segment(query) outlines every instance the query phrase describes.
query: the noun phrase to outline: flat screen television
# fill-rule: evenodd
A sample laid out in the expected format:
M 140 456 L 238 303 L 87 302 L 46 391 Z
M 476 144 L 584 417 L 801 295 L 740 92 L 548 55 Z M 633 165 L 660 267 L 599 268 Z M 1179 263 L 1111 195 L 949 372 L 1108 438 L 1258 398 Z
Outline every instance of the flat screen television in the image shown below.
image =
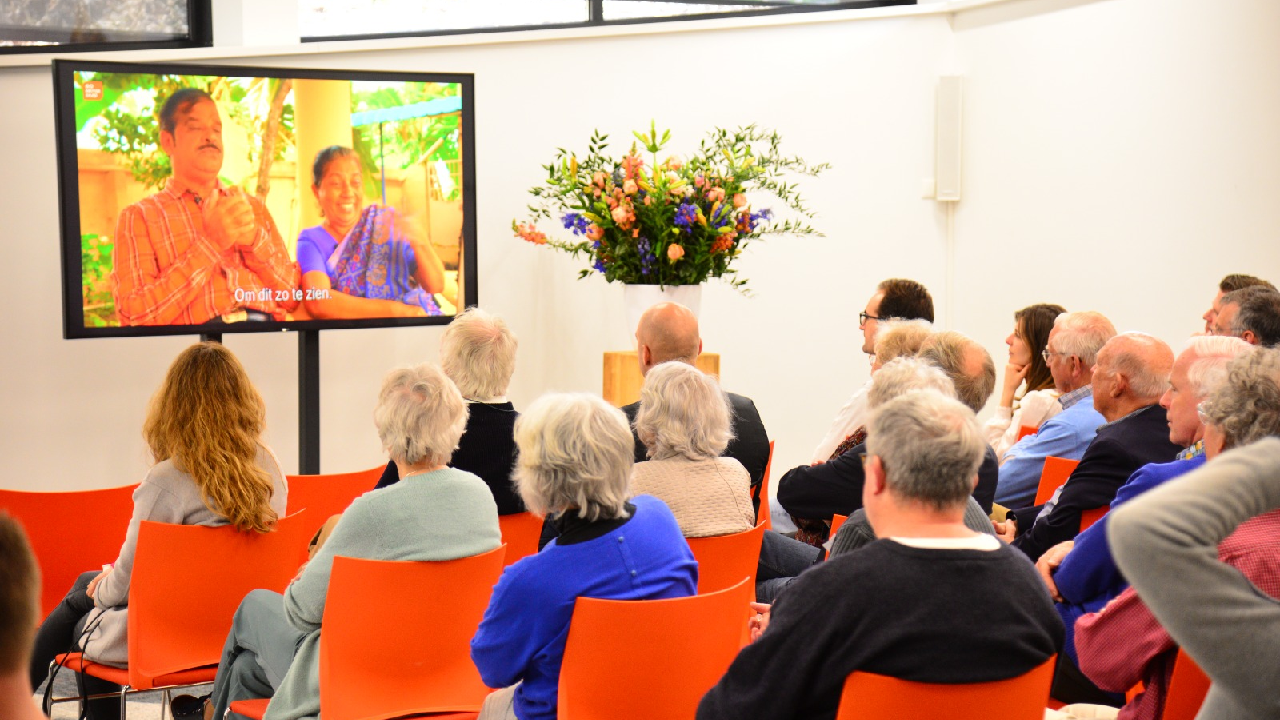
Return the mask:
M 477 304 L 473 76 L 468 74 L 385 72 L 103 62 L 57 61 L 53 65 L 58 149 L 65 338 L 431 325 L 447 323 L 460 309 Z

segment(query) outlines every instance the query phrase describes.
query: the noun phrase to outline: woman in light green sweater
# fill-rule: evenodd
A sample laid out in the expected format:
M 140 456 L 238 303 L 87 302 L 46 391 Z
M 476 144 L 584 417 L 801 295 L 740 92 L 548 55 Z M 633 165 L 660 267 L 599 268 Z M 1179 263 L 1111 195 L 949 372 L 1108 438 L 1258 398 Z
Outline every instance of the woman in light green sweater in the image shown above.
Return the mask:
M 243 600 L 228 638 L 209 704 L 213 717 L 222 718 L 228 704 L 236 700 L 272 696 L 265 720 L 292 720 L 319 716 L 319 642 L 330 572 L 334 556 L 387 560 L 448 560 L 480 554 L 500 546 L 497 508 L 487 485 L 475 475 L 445 467 L 466 424 L 467 406 L 453 383 L 435 366 L 423 365 L 416 368 L 395 370 L 385 378 L 375 415 L 379 435 L 392 460 L 398 464 L 403 479 L 395 485 L 368 493 L 355 500 L 283 595 L 256 590 Z

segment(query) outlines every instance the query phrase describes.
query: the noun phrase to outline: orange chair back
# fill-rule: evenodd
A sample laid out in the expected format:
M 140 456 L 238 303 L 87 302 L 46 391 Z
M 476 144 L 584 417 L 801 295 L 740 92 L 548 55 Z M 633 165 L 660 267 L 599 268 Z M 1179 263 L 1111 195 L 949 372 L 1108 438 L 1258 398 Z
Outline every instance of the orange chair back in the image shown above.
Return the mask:
M 559 679 L 558 720 L 644 720 L 694 718 L 699 700 L 720 679 L 739 650 L 754 587 L 743 579 L 731 587 L 718 592 L 677 599 L 649 600 L 607 600 L 580 598 L 576 601 Z
M 32 492 L 0 490 L 0 509 L 6 511 L 23 525 L 41 570 L 41 618 L 45 617 L 60 602 L 79 575 L 116 560 L 124 540 L 132 511 L 132 496 L 137 484 L 115 488 L 75 492 Z
M 759 505 L 757 516 L 757 525 L 763 525 L 765 529 L 771 529 L 771 510 L 769 504 L 769 498 L 768 487 L 772 462 L 774 455 L 775 440 L 769 442 L 769 457 L 767 461 L 761 484 L 756 491 L 753 499 L 758 499 Z
M 1066 482 L 1070 475 L 1078 465 L 1080 461 L 1048 455 L 1045 460 L 1034 504 L 1039 505 L 1048 501 L 1056 490 Z
M 283 591 L 296 573 L 309 536 L 313 530 L 306 516 L 291 516 L 279 521 L 275 530 L 268 533 L 242 533 L 229 526 L 218 527 L 190 526 L 143 521 L 140 527 L 129 596 L 128 629 L 128 668 L 131 687 L 142 690 L 153 687 L 153 678 L 182 670 L 217 664 L 236 609 L 249 591 L 256 589 Z
M 504 548 L 457 560 L 422 562 L 371 560 L 335 557 L 323 620 L 320 647 L 320 712 L 326 720 L 376 720 L 420 713 L 477 711 L 489 692 L 470 658 L 470 642 L 477 630 L 503 567 Z
M 1083 511 L 1081 515 L 1080 530 L 1082 532 L 1102 518 L 1109 510 L 1109 506 L 1103 506 Z
M 538 545 L 541 535 L 544 519 L 527 512 L 507 515 L 502 515 L 498 517 L 502 541 L 506 548 L 504 566 L 510 565 L 523 558 L 538 552 Z
M 832 519 L 829 532 L 829 537 L 834 538 L 841 526 L 847 521 L 848 517 L 846 515 L 834 514 Z
M 1186 653 L 1180 649 L 1176 659 L 1165 703 L 1162 720 L 1193 720 L 1197 716 L 1211 683 L 1210 679 Z
M 996 714 L 1003 720 L 1043 720 L 1048 699 L 1056 657 L 1050 657 L 1046 662 L 1021 676 L 1005 680 L 968 684 L 938 684 L 907 681 L 866 672 L 854 672 L 846 679 L 836 720 L 935 720 L 942 717 L 951 720 L 986 720 Z
M 698 586 L 699 595 L 717 591 L 736 585 L 746 577 L 754 588 L 764 529 L 762 524 L 749 530 L 728 535 L 710 537 L 688 538 L 688 543 L 698 564 L 699 577 Z
M 355 498 L 373 489 L 381 477 L 386 466 L 382 465 L 371 469 L 346 473 L 311 475 L 290 475 L 286 477 L 288 485 L 287 512 L 293 514 L 305 509 L 316 524 L 322 524 L 331 516 L 343 512 Z
M 1016 439 L 1017 442 L 1030 435 L 1036 434 L 1038 431 L 1038 426 L 1022 425 L 1019 429 Z

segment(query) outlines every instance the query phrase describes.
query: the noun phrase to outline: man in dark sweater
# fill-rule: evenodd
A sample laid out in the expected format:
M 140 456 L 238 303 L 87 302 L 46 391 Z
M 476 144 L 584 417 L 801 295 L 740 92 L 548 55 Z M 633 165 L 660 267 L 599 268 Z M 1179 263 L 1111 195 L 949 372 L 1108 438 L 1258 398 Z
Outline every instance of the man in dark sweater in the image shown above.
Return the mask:
M 642 316 L 635 331 L 639 366 L 643 377 L 651 368 L 663 362 L 678 361 L 693 365 L 703 349 L 697 319 L 689 309 L 677 303 L 665 302 L 650 307 Z M 749 473 L 753 490 L 761 484 L 769 457 L 769 439 L 757 409 L 751 399 L 727 391 L 732 408 L 731 428 L 734 436 L 722 455 L 738 460 Z M 638 401 L 621 408 L 630 424 L 634 422 L 639 405 Z M 635 437 L 635 462 L 644 462 L 647 458 L 646 447 Z
M 502 319 L 477 308 L 470 308 L 455 318 L 441 338 L 440 354 L 442 370 L 458 387 L 468 404 L 467 425 L 448 466 L 476 474 L 490 487 L 500 515 L 524 512 L 525 508 L 510 479 L 516 452 L 513 431 L 518 414 L 505 396 L 514 370 L 517 339 Z M 395 462 L 389 462 L 375 490 L 398 482 L 400 478 Z
M 1099 428 L 1077 467 L 1049 501 L 1041 505 L 1011 511 L 1006 522 L 996 524 L 996 532 L 1034 561 L 1051 547 L 1078 535 L 1083 511 L 1110 505 L 1119 489 L 1138 468 L 1151 463 L 1167 463 L 1175 459 L 1181 448 L 1170 441 L 1166 410 L 1157 403 L 1167 388 L 1174 360 L 1173 352 L 1166 343 L 1149 335 L 1130 332 L 1113 337 L 1100 350 L 1092 373 L 1093 405 L 1107 422 Z
M 742 650 L 720 682 L 700 701 L 697 720 L 752 718 L 827 720 L 835 717 L 845 677 L 858 670 L 914 681 L 955 684 L 1000 680 L 1022 675 L 1045 662 L 1060 649 L 1064 629 L 1042 583 L 1025 557 L 991 537 L 966 529 L 962 518 L 986 444 L 971 410 L 934 391 L 915 391 L 888 402 L 874 413 L 869 428 L 864 508 L 879 539 L 857 552 L 837 557 L 801 575 L 772 608 L 756 619 L 753 643 Z

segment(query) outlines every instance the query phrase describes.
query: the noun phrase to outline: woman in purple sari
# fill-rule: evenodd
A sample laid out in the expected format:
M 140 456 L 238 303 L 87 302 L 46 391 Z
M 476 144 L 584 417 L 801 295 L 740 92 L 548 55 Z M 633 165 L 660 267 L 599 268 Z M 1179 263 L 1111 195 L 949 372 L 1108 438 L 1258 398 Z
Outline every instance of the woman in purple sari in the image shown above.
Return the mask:
M 352 149 L 333 145 L 319 152 L 313 164 L 313 191 L 324 217 L 322 224 L 300 232 L 297 250 L 306 310 L 313 318 L 342 319 L 377 317 L 423 317 L 443 314 L 433 295 L 444 288 L 443 266 L 432 245 L 393 209 L 376 205 L 364 206 L 363 183 L 359 158 Z

